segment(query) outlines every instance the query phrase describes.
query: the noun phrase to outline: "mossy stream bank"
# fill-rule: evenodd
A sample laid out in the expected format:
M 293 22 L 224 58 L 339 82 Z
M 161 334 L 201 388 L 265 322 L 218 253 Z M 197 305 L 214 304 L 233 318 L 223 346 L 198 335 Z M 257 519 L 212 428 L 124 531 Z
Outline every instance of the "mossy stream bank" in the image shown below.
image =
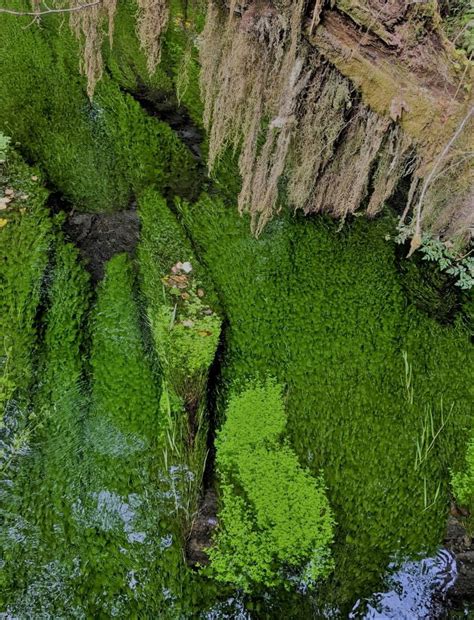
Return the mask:
M 251 235 L 248 218 L 238 216 L 235 204 L 239 181 L 231 155 L 225 157 L 212 183 L 204 177 L 201 164 L 165 121 L 150 116 L 130 94 L 146 81 L 143 58 L 126 19 L 132 5 L 126 3 L 119 9 L 115 47 L 92 105 L 84 96 L 84 85 L 76 75 L 74 40 L 57 35 L 58 21 L 20 33 L 20 22 L 0 21 L 0 30 L 10 54 L 0 60 L 0 127 L 41 170 L 31 169 L 12 151 L 2 172 L 2 188 L 15 190 L 2 231 L 2 335 L 7 334 L 2 359 L 5 413 L 2 496 L 2 611 L 17 618 L 247 618 L 291 618 L 346 617 L 357 602 L 384 590 L 383 577 L 390 563 L 397 566 L 433 556 L 442 543 L 451 497 L 451 469 L 461 469 L 472 420 L 472 347 L 461 300 L 441 308 L 439 317 L 429 316 L 419 301 L 439 294 L 419 270 L 400 268 L 390 213 L 370 222 L 357 217 L 343 227 L 327 218 L 294 216 L 284 210 L 257 239 Z M 274 588 L 257 587 L 245 594 L 186 564 L 185 552 L 208 456 L 208 423 L 223 424 L 230 398 L 252 381 L 265 382 L 271 376 L 284 388 L 287 446 L 315 479 L 322 474 L 335 523 L 334 571 L 313 590 L 296 580 Z M 132 229 L 141 221 L 137 249 L 127 258 L 128 239 L 104 253 L 105 277 L 93 287 L 78 253 L 64 235 L 62 219 L 46 207 L 42 179 L 63 195 L 75 210 L 90 227 L 95 244 L 101 242 L 92 227 L 116 218 L 136 200 Z M 165 42 L 163 67 L 147 85 L 148 92 L 172 92 L 183 46 L 182 32 L 173 24 Z M 195 73 L 185 97 L 190 116 L 199 127 L 200 107 Z M 162 327 L 175 307 L 178 315 L 174 342 Z M 35 71 L 18 71 L 34 58 Z M 212 390 L 208 390 L 209 368 L 213 362 Z M 192 376 L 191 388 L 182 378 Z

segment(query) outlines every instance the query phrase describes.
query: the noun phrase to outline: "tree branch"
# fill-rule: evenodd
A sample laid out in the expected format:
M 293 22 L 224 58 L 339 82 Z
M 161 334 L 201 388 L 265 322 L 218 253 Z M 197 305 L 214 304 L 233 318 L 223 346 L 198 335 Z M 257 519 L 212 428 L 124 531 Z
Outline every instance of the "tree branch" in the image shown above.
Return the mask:
M 26 16 L 39 17 L 45 15 L 59 13 L 69 13 L 78 11 L 93 7 L 98 5 L 102 3 L 102 0 L 95 0 L 95 1 L 73 7 L 65 8 L 52 9 L 48 8 L 47 10 L 41 11 L 17 11 L 9 9 L 0 8 L 0 13 L 8 14 L 18 16 Z

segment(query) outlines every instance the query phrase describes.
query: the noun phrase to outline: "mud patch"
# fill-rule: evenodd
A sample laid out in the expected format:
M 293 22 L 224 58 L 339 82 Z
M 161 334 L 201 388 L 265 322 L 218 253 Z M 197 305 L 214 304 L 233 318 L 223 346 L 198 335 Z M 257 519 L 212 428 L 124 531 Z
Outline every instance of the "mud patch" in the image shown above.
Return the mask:
M 88 213 L 74 212 L 69 215 L 64 225 L 64 230 L 68 239 L 77 246 L 94 283 L 103 279 L 105 263 L 118 253 L 126 252 L 133 255 L 139 239 L 139 217 L 135 208 L 110 213 Z

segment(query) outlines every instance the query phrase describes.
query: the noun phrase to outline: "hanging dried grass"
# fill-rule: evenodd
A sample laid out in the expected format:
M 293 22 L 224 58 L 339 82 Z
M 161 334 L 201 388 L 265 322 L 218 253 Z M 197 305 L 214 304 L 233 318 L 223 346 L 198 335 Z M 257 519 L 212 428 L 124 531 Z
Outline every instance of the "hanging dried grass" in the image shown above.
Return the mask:
M 317 56 L 311 60 L 314 67 L 312 80 L 305 96 L 300 103 L 299 115 L 300 119 L 294 141 L 288 191 L 289 200 L 295 209 L 307 209 L 314 193 L 317 189 L 318 179 L 334 156 L 335 146 L 342 132 L 348 123 L 349 114 L 352 107 L 351 94 L 351 88 L 348 80 L 322 62 Z
M 147 57 L 147 67 L 150 75 L 154 73 L 161 57 L 161 39 L 162 35 L 166 29 L 169 19 L 169 9 L 167 0 L 137 0 L 138 7 L 137 22 L 137 33 L 141 46 Z
M 349 124 L 333 158 L 318 181 L 317 189 L 306 211 L 329 212 L 337 217 L 345 218 L 349 214 L 354 213 L 360 206 L 367 194 L 371 171 L 390 123 L 390 119 L 382 118 L 364 106 L 360 106 Z
M 277 208 L 280 182 L 285 172 L 289 171 L 288 196 L 294 207 L 309 211 L 325 211 L 341 218 L 357 210 L 367 195 L 371 176 L 375 167 L 374 191 L 370 203 L 370 213 L 375 213 L 392 192 L 401 173 L 407 147 L 396 134 L 386 136 L 392 121 L 380 117 L 361 104 L 353 103 L 350 83 L 316 54 L 309 57 L 301 38 L 304 0 L 288 3 L 282 13 L 278 13 L 272 3 L 255 0 L 246 6 L 232 1 L 230 14 L 225 20 L 211 0 L 201 47 L 202 78 L 201 84 L 205 107 L 204 119 L 210 134 L 209 163 L 211 171 L 225 147 L 240 148 L 239 167 L 243 185 L 238 201 L 239 211 L 250 213 L 253 232 L 258 236 Z
M 304 0 L 291 3 L 286 12 L 280 14 L 270 2 L 255 0 L 244 7 L 234 0 L 231 4 L 229 17 L 224 21 L 213 1 L 209 3 L 207 21 L 201 40 L 200 55 L 202 68 L 201 88 L 205 105 L 204 121 L 209 132 L 209 165 L 211 170 L 226 147 L 240 148 L 239 166 L 242 179 L 242 189 L 239 199 L 239 210 L 251 212 L 253 229 L 258 234 L 271 216 L 275 206 L 278 193 L 278 182 L 283 172 L 296 121 L 295 114 L 299 95 L 308 82 L 309 74 L 304 69 L 304 58 L 299 52 Z M 264 119 L 270 119 L 263 144 L 259 147 Z M 235 17 L 238 11 L 242 17 Z
M 372 179 L 373 187 L 369 202 L 367 208 L 368 215 L 374 215 L 381 210 L 386 200 L 392 195 L 402 176 L 410 172 L 409 164 L 413 155 L 413 144 L 409 137 L 402 131 L 398 125 L 393 125 L 390 130 L 387 139 L 380 152 L 375 172 Z
M 212 171 L 221 154 L 229 147 L 240 151 L 239 168 L 242 179 L 242 187 L 238 202 L 240 212 L 250 212 L 253 231 L 258 235 L 278 207 L 279 186 L 284 177 L 289 204 L 306 212 L 327 212 L 343 219 L 366 203 L 368 215 L 373 216 L 380 211 L 404 175 L 413 175 L 413 182 L 404 218 L 414 211 L 418 237 L 422 226 L 451 235 L 473 228 L 472 181 L 460 188 L 459 178 L 472 178 L 472 163 L 445 161 L 444 179 L 432 178 L 423 192 L 429 174 L 416 154 L 417 146 L 391 118 L 377 115 L 359 100 L 353 85 L 314 51 L 309 54 L 301 34 L 305 4 L 302 0 L 252 0 L 227 2 L 229 13 L 223 16 L 214 0 L 210 0 L 207 19 L 200 46 L 202 95 L 205 103 L 204 121 L 209 133 L 209 166 Z M 317 0 L 313 4 L 312 29 L 318 24 L 323 3 Z M 464 174 L 459 175 L 459 166 L 466 164 Z
M 106 20 L 108 25 L 108 34 L 110 45 L 112 45 L 113 39 L 114 21 L 117 5 L 117 0 L 102 0 L 101 4 L 88 7 L 88 8 L 81 11 L 72 12 L 70 15 L 70 27 L 80 42 L 82 47 L 82 57 L 80 63 L 80 70 L 86 76 L 87 82 L 87 95 L 92 99 L 97 82 L 101 79 L 103 71 L 103 65 L 102 48 L 104 36 L 103 22 Z
M 80 70 L 86 76 L 87 82 L 87 94 L 92 100 L 96 85 L 102 76 L 103 69 L 102 46 L 103 41 L 102 18 L 103 13 L 101 6 L 97 5 L 89 8 L 87 10 L 75 12 L 70 14 L 70 24 L 71 28 L 82 45 L 82 58 L 80 62 Z

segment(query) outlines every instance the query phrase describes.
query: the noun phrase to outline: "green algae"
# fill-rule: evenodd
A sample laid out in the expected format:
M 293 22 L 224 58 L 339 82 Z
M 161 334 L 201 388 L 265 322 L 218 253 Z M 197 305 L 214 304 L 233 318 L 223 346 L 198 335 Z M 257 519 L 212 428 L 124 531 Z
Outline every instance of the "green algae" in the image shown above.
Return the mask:
M 2 194 L 6 191 L 10 192 L 8 208 L 2 211 L 1 215 L 4 226 L 0 230 L 1 256 L 2 268 L 0 276 L 0 332 L 1 336 L 0 355 L 0 429 L 4 409 L 9 403 L 15 408 L 25 408 L 28 402 L 28 392 L 33 379 L 33 362 L 37 346 L 37 340 L 35 320 L 41 297 L 41 285 L 48 262 L 48 253 L 52 238 L 52 224 L 44 204 L 47 194 L 40 184 L 34 170 L 28 168 L 15 152 L 9 150 L 6 162 L 0 165 L 0 186 Z

